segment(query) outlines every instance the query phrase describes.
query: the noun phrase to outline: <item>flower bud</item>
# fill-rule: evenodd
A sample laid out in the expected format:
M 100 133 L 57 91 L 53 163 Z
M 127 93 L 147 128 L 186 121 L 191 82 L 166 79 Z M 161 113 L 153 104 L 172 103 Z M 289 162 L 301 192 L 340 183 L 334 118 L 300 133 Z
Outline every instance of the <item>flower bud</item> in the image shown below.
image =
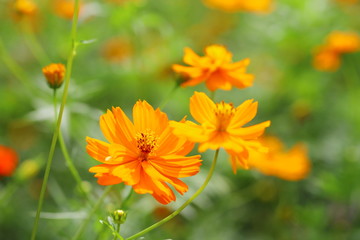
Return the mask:
M 39 164 L 38 160 L 34 159 L 29 159 L 24 161 L 23 161 L 19 168 L 18 168 L 16 176 L 19 181 L 24 181 L 32 178 L 37 175 L 40 170 L 41 166 L 41 164 Z
M 60 63 L 56 64 L 53 63 L 43 68 L 42 71 L 47 80 L 48 84 L 51 88 L 56 89 L 60 87 L 62 85 L 65 74 L 65 67 L 64 65 Z
M 112 214 L 113 219 L 115 223 L 119 224 L 123 224 L 126 220 L 127 216 L 127 213 L 125 211 L 121 210 L 117 209 L 119 210 L 115 210 Z

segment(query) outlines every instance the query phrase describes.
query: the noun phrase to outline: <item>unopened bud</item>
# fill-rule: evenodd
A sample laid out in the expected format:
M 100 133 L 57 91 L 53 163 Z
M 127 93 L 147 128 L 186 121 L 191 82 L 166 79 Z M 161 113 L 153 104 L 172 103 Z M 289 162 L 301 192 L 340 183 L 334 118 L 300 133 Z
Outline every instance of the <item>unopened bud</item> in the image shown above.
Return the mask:
M 59 88 L 62 85 L 65 74 L 65 67 L 64 65 L 60 63 L 56 64 L 53 63 L 43 68 L 42 71 L 47 80 L 48 85 L 52 88 L 55 89 Z
M 17 176 L 18 180 L 22 181 L 30 179 L 37 175 L 41 167 L 37 160 L 29 159 L 22 162 L 17 171 L 16 178 Z
M 122 210 L 115 210 L 112 214 L 113 219 L 115 223 L 119 224 L 123 224 L 126 220 L 127 217 L 127 213 Z

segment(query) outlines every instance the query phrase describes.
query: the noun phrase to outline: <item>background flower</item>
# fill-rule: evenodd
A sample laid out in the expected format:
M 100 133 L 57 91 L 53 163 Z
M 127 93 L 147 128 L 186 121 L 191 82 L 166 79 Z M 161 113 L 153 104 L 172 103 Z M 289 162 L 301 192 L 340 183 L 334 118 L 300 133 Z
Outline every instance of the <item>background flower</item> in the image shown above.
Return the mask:
M 250 62 L 249 58 L 238 62 L 232 63 L 232 55 L 224 46 L 216 45 L 212 45 L 205 48 L 205 57 L 200 57 L 189 48 L 185 48 L 185 53 L 183 61 L 190 66 L 184 66 L 176 64 L 173 65 L 173 70 L 178 73 L 184 76 L 186 80 L 180 85 L 184 87 L 197 85 L 202 82 L 205 82 L 207 87 L 210 91 L 215 91 L 216 89 L 229 90 L 234 86 L 238 88 L 244 88 L 252 86 L 254 76 L 246 73 L 246 68 Z
M 278 177 L 286 180 L 290 180 L 294 181 L 303 179 L 307 176 L 310 170 L 310 164 L 306 147 L 303 144 L 299 143 L 295 145 L 287 151 L 285 150 L 282 142 L 278 138 L 274 137 L 265 137 L 261 139 L 263 145 L 269 148 L 269 153 L 261 153 L 253 151 L 250 152 L 249 163 L 250 168 L 254 168 L 266 175 L 270 175 Z

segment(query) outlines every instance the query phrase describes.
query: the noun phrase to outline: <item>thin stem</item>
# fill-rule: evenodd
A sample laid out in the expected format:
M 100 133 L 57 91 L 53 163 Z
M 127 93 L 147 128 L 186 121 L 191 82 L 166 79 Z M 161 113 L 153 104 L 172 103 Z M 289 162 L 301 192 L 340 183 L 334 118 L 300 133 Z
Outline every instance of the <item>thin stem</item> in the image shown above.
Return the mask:
M 118 233 L 120 232 L 120 228 L 121 224 L 119 223 L 117 223 L 116 226 L 115 230 L 117 234 Z M 119 239 L 118 238 L 118 237 L 115 233 L 114 236 L 113 240 Z
M 176 84 L 172 89 L 168 95 L 161 103 L 159 106 L 160 110 L 161 109 L 165 106 L 176 91 L 179 87 L 179 85 L 177 82 Z
M 177 215 L 193 201 L 205 188 L 209 182 L 214 172 L 217 160 L 219 151 L 219 148 L 215 153 L 214 159 L 210 169 L 208 175 L 203 184 L 194 194 L 192 197 L 191 197 L 182 205 L 175 211 L 160 221 L 143 230 L 138 233 L 126 238 L 126 240 L 132 240 L 137 238 L 156 228 L 172 219 L 173 218 Z
M 86 219 L 84 220 L 82 224 L 79 228 L 75 235 L 72 239 L 73 240 L 79 239 L 79 238 L 85 229 L 85 228 L 97 210 L 103 201 L 114 185 L 110 185 L 112 186 L 108 186 L 104 191 L 101 197 L 100 197 L 95 205 L 91 211 L 88 215 Z
M 31 240 L 35 240 L 37 232 L 40 215 L 45 195 L 48 180 L 50 173 L 51 166 L 53 158 L 58 137 L 60 129 L 61 123 L 62 118 L 66 102 L 70 80 L 72 70 L 72 66 L 74 58 L 76 51 L 76 45 L 77 47 L 76 41 L 77 25 L 79 4 L 79 0 L 75 0 L 74 14 L 71 35 L 72 44 L 71 51 L 68 58 L 66 69 L 65 82 L 64 91 L 62 96 L 62 100 L 60 108 L 59 115 L 57 119 L 56 127 L 54 132 L 48 157 L 44 176 L 39 198 L 38 206 L 36 214 L 33 228 L 31 236 Z
M 59 137 L 58 135 L 60 147 L 64 157 L 66 164 L 75 180 L 77 183 L 78 187 L 81 192 L 86 198 L 89 202 L 90 200 L 88 194 L 87 194 L 82 185 L 82 180 L 79 173 L 76 168 L 73 161 L 70 156 L 69 152 L 68 151 L 62 135 L 61 128 L 59 131 Z M 55 114 L 55 118 L 57 118 L 57 104 L 56 93 L 56 89 L 54 89 L 53 100 Z

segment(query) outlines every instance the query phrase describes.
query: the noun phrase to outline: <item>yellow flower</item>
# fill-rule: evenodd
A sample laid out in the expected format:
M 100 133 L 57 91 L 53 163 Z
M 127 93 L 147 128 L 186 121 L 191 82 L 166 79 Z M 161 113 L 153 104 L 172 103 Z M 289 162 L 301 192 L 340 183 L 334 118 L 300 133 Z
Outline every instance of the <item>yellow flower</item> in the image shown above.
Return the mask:
M 291 180 L 293 181 L 302 179 L 306 177 L 310 170 L 310 163 L 307 152 L 306 148 L 303 144 L 299 143 L 294 146 L 288 151 L 284 151 L 284 147 L 282 143 L 278 138 L 272 137 L 267 137 L 262 140 L 263 144 L 269 148 L 269 152 L 265 154 L 253 151 L 250 152 L 249 165 L 251 168 L 255 168 L 261 172 L 266 175 L 270 175 L 278 177 L 287 180 Z
M 234 173 L 236 172 L 238 166 L 248 168 L 247 159 L 250 150 L 263 152 L 267 152 L 267 148 L 261 145 L 257 138 L 262 135 L 266 127 L 270 127 L 270 121 L 266 121 L 256 125 L 244 127 L 244 125 L 251 121 L 256 115 L 257 111 L 257 103 L 252 100 L 247 100 L 236 108 L 230 103 L 221 102 L 216 104 L 208 98 L 205 93 L 195 92 L 190 101 L 190 112 L 194 119 L 200 123 L 200 126 L 190 121 L 182 123 L 171 121 L 170 124 L 174 129 L 174 134 L 180 137 L 185 137 L 190 141 L 200 143 L 199 148 L 199 152 L 203 152 L 208 149 L 215 149 L 224 148 L 231 157 L 231 162 Z
M 188 189 L 187 185 L 177 178 L 193 176 L 199 172 L 199 168 L 201 164 L 200 155 L 185 157 L 192 149 L 194 145 L 184 138 L 177 137 L 172 133 L 167 116 L 158 109 L 154 110 L 146 101 L 138 101 L 133 108 L 133 124 L 119 107 L 108 110 L 106 114 L 102 115 L 100 119 L 100 126 L 102 131 L 109 143 L 87 137 L 87 151 L 89 155 L 103 163 L 89 169 L 90 172 L 94 172 L 99 184 L 104 185 L 111 185 L 123 182 L 127 185 L 131 185 L 135 192 L 142 194 L 149 193 L 158 201 L 163 204 L 167 204 L 176 199 L 175 195 L 168 185 L 169 183 L 181 194 L 185 193 Z
M 232 63 L 232 55 L 224 46 L 218 45 L 212 45 L 205 48 L 206 56 L 200 57 L 189 48 L 185 48 L 185 53 L 183 61 L 190 66 L 184 66 L 176 64 L 173 65 L 173 70 L 188 79 L 180 85 L 184 87 L 197 85 L 202 82 L 205 82 L 207 87 L 210 91 L 214 91 L 217 89 L 230 90 L 234 86 L 238 88 L 245 88 L 253 85 L 254 75 L 246 73 L 246 68 L 250 62 L 249 58 L 238 62 Z
M 244 11 L 255 12 L 266 13 L 270 11 L 271 9 L 272 0 L 203 0 L 205 4 L 209 6 L 210 7 L 225 11 L 231 12 Z
M 42 71 L 47 80 L 48 84 L 51 88 L 56 89 L 58 88 L 62 85 L 65 74 L 65 67 L 64 65 L 60 63 L 56 64 L 53 63 L 43 68 Z

